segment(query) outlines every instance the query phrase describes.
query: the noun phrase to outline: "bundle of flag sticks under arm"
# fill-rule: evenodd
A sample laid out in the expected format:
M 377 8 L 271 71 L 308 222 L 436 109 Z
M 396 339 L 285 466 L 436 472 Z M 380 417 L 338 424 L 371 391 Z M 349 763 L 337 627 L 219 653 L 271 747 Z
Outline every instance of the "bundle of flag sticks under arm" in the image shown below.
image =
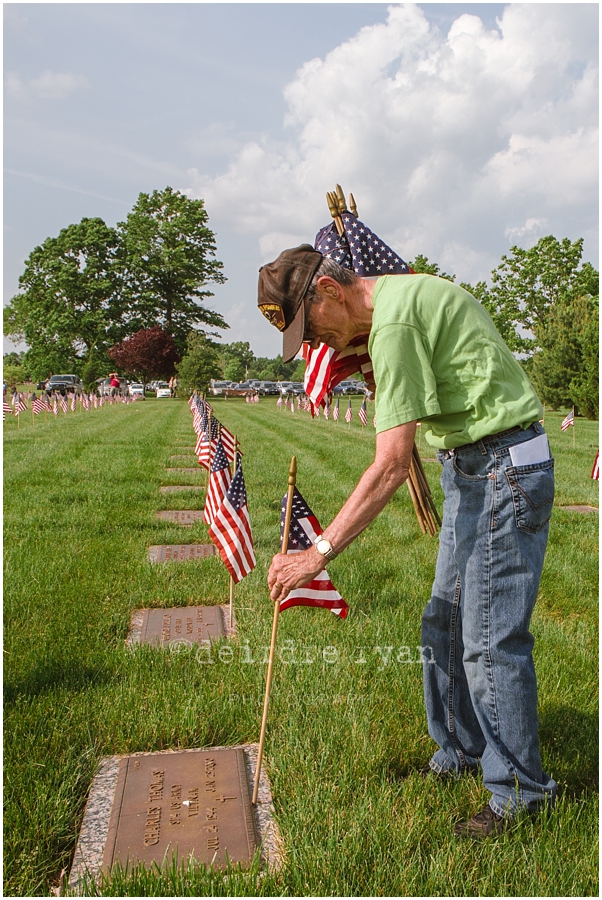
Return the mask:
M 413 502 L 419 525 L 423 533 L 428 533 L 433 537 L 437 532 L 437 526 L 441 527 L 441 520 L 431 495 L 430 489 L 419 453 L 414 442 L 407 483 L 409 491 Z

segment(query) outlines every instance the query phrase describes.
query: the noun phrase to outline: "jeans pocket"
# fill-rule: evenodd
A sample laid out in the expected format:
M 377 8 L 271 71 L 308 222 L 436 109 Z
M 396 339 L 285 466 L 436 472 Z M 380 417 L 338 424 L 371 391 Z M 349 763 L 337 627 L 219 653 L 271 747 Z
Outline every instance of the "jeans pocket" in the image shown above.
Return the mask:
M 517 529 L 532 533 L 536 533 L 543 529 L 551 517 L 554 499 L 554 458 L 536 464 L 506 468 L 505 472 L 512 495 Z

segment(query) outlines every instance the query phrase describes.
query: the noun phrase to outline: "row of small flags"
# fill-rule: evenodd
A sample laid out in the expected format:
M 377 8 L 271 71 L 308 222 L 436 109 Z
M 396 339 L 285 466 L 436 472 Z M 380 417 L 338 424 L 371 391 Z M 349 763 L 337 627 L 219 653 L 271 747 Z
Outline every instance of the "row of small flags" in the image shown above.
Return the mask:
M 324 418 L 328 421 L 332 415 L 333 421 L 338 421 L 340 417 L 340 398 L 337 397 L 333 407 L 331 398 L 326 397 L 323 409 Z M 318 405 L 314 406 L 306 395 L 302 397 L 298 395 L 296 401 L 296 407 L 298 411 L 303 411 L 312 412 L 313 417 L 319 417 L 322 407 Z M 289 399 L 288 395 L 279 397 L 276 404 L 277 408 L 286 407 L 293 413 L 295 412 L 295 400 L 294 396 Z M 365 397 L 358 412 L 358 416 L 363 427 L 367 426 L 368 422 L 367 402 Z M 353 417 L 351 399 L 348 404 L 344 417 L 346 423 L 350 424 Z M 376 417 L 374 414 L 373 421 L 373 427 L 376 427 Z
M 124 396 L 108 397 L 103 396 L 99 398 L 96 393 L 88 394 L 84 392 L 78 395 L 71 393 L 67 395 L 57 394 L 50 396 L 44 394 L 39 397 L 33 397 L 29 408 L 27 404 L 27 400 L 23 394 L 12 394 L 11 403 L 3 402 L 3 421 L 7 414 L 13 414 L 17 417 L 31 407 L 32 415 L 38 415 L 43 412 L 52 413 L 58 417 L 60 410 L 66 415 L 69 410 L 76 412 L 76 404 L 78 400 L 85 411 L 90 411 L 92 407 L 101 408 L 106 403 L 112 405 L 116 403 L 134 403 L 137 397 Z
M 256 563 L 241 456 L 236 439 L 217 419 L 209 402 L 194 394 L 189 401 L 197 443 L 195 449 L 198 460 L 210 473 L 204 512 L 204 521 L 209 527 L 209 535 L 216 547 L 234 583 L 238 583 L 255 568 Z M 290 593 L 280 604 L 281 610 L 297 605 L 326 608 L 342 618 L 347 617 L 348 605 L 336 590 L 325 570 L 306 586 Z M 321 531 L 318 521 L 299 492 L 295 488 L 289 536 L 288 552 L 294 553 L 310 547 Z M 284 527 L 286 494 L 282 502 L 281 533 Z M 231 476 L 230 461 L 234 464 L 235 475 Z

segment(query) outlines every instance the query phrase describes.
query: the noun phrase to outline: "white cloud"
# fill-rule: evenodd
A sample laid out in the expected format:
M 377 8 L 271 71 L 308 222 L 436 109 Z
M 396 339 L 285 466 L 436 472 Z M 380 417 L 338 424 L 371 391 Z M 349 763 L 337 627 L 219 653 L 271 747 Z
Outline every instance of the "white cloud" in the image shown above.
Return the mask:
M 257 237 L 259 256 L 280 251 L 282 238 L 312 240 L 317 229 L 329 220 L 324 195 L 337 181 L 355 194 L 361 218 L 406 259 L 423 252 L 464 281 L 485 277 L 512 239 L 532 237 L 537 222 L 545 221 L 559 238 L 571 226 L 571 238 L 590 232 L 597 213 L 597 80 L 596 57 L 597 9 L 595 4 L 543 4 L 514 4 L 506 7 L 497 29 L 487 30 L 477 15 L 461 15 L 445 35 L 429 25 L 420 7 L 409 4 L 389 8 L 386 22 L 364 28 L 324 57 L 306 62 L 285 89 L 287 141 L 276 142 L 269 134 L 234 151 L 226 171 L 212 178 L 193 168 L 189 172 L 191 194 L 204 197 L 213 221 Z
M 7 72 L 5 78 L 5 86 L 8 97 L 21 101 L 36 100 L 52 100 L 63 99 L 76 91 L 85 90 L 91 86 L 87 76 L 70 73 L 56 73 L 47 69 L 38 77 L 24 81 L 15 72 Z

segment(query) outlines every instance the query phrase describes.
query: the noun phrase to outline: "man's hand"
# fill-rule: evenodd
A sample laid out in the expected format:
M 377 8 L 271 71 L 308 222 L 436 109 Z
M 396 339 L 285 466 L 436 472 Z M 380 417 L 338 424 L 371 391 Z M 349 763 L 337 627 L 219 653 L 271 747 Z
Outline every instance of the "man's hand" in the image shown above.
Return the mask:
M 274 602 L 282 600 L 287 596 L 289 592 L 308 583 L 325 568 L 326 559 L 312 547 L 307 550 L 292 554 L 275 554 L 268 575 L 268 583 L 271 598 Z

